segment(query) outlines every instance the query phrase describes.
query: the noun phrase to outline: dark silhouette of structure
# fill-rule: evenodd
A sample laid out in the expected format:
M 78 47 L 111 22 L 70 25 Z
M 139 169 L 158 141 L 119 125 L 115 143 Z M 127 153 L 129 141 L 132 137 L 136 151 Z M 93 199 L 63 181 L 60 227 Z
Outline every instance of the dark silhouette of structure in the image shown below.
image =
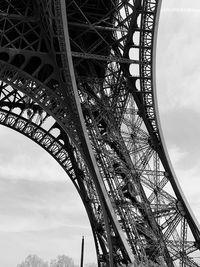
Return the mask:
M 81 248 L 81 254 L 80 267 L 83 267 L 84 257 L 84 236 L 82 237 Z
M 155 59 L 157 26 L 161 1 L 157 0 L 10 0 L 0 0 L 0 123 L 25 135 L 40 145 L 56 159 L 64 169 L 74 184 L 85 206 L 94 236 L 99 266 L 130 266 L 139 264 L 160 263 L 164 266 L 198 266 L 195 260 L 200 248 L 200 232 L 199 227 L 181 190 L 168 158 L 160 126 L 155 95 Z

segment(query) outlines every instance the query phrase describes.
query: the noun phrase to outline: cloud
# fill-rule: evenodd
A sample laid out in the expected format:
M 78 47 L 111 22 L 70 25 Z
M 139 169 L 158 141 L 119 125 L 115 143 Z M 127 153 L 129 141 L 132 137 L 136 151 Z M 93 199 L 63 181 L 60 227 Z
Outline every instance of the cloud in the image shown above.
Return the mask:
M 171 161 L 179 183 L 186 198 L 189 204 L 191 209 L 198 221 L 200 220 L 200 201 L 199 194 L 200 182 L 199 178 L 200 168 L 200 159 L 199 156 L 194 164 L 193 159 L 192 157 L 191 159 L 192 165 L 191 163 L 189 167 L 188 165 L 188 159 L 190 159 L 190 153 L 184 152 L 178 147 L 175 145 L 168 149 Z
M 200 186 L 199 175 L 199 168 L 200 167 L 196 166 L 191 169 L 186 171 L 179 168 L 178 167 L 176 171 L 177 177 L 178 179 L 182 189 L 190 206 L 192 211 L 195 215 L 198 221 L 199 221 L 200 217 L 200 205 L 199 190 Z M 176 164 L 174 167 L 175 167 L 176 170 Z M 200 160 L 199 163 L 200 165 Z
M 166 143 L 168 148 L 172 149 L 175 147 L 182 155 L 182 167 L 180 161 L 178 166 L 185 169 L 193 166 L 198 163 L 198 156 L 200 152 L 200 144 L 199 140 L 200 132 L 200 127 L 198 122 L 200 121 L 200 114 L 194 110 L 185 108 L 181 108 L 176 110 L 170 110 L 166 113 L 162 114 L 161 119 L 161 124 L 165 138 Z M 172 155 L 173 158 L 173 152 Z
M 199 77 L 200 69 L 200 55 L 195 52 L 199 50 L 200 37 L 198 25 L 199 25 L 199 14 L 193 14 L 193 15 L 181 13 L 179 14 L 172 13 L 168 14 L 161 14 L 158 35 L 157 60 L 157 91 L 159 99 L 160 107 L 161 112 L 166 112 L 169 110 L 182 107 L 190 107 L 200 113 L 199 104 L 200 90 L 198 90 L 200 82 L 200 75 Z
M 85 235 L 86 250 L 85 261 L 90 262 L 96 260 L 96 256 L 92 234 L 88 218 L 85 209 L 75 188 L 69 178 L 59 164 L 44 150 L 32 141 L 20 134 L 3 126 L 0 129 L 0 222 L 0 250 L 1 248 L 0 262 L 2 266 L 7 267 L 15 266 L 23 260 L 29 254 L 36 254 L 45 259 L 49 260 L 61 254 L 66 254 L 75 259 L 79 264 L 80 252 L 80 244 L 82 235 Z M 8 256 L 12 253 L 12 257 Z
M 17 232 L 41 230 L 58 227 L 66 225 L 80 225 L 80 220 L 83 227 L 89 227 L 89 224 L 84 207 L 80 200 L 78 194 L 72 184 L 71 185 L 63 182 L 53 182 L 17 180 L 12 180 L 0 179 L 0 186 L 1 190 L 0 195 L 0 218 L 1 222 L 0 227 L 0 231 Z
M 82 204 L 71 183 L 62 169 L 44 150 L 23 136 L 2 126 L 0 132 L 0 242 L 1 253 L 0 258 L 1 266 L 10 267 L 19 263 L 30 253 L 37 254 L 46 260 L 55 257 L 59 254 L 66 254 L 75 258 L 78 264 L 80 253 L 80 241 L 83 234 L 88 237 L 86 243 L 88 261 L 93 261 L 95 257 L 93 242 L 88 220 Z M 161 12 L 158 36 L 157 63 L 157 85 L 159 104 L 163 128 L 169 150 L 178 179 L 196 215 L 200 218 L 199 209 L 200 205 L 199 194 L 200 153 L 199 144 L 200 128 L 198 123 L 200 118 L 200 110 L 199 106 L 200 92 L 199 88 L 200 82 L 200 57 L 198 52 L 200 43 L 199 20 L 199 0 L 188 1 L 182 0 L 178 1 L 168 0 L 163 2 L 163 11 Z
M 181 0 L 179 1 L 169 0 L 163 2 L 160 16 L 158 36 L 157 56 L 156 60 L 157 66 L 156 73 L 157 91 L 160 117 L 165 139 L 172 163 L 182 188 L 198 220 L 200 221 L 200 214 L 199 210 L 200 204 L 199 192 L 200 184 L 199 176 L 200 170 L 200 144 L 199 140 L 200 132 L 200 105 L 199 107 L 200 92 L 199 88 L 200 84 L 200 56 L 199 52 L 200 38 L 199 26 L 200 16 L 200 4 L 199 0 L 189 1 Z
M 168 150 L 170 157 L 171 161 L 175 164 L 176 164 L 180 163 L 183 159 L 183 158 L 187 157 L 187 153 L 185 153 L 182 151 L 176 146 L 173 146 L 168 149 Z
M 74 258 L 78 264 L 80 256 L 80 244 L 82 235 L 86 236 L 86 262 L 95 261 L 95 257 L 94 243 L 90 226 L 85 210 L 76 191 L 72 184 L 68 184 L 60 181 L 58 182 L 53 181 L 49 182 L 45 181 L 29 181 L 21 179 L 4 179 L 0 178 L 0 249 L 1 247 L 0 263 L 5 263 L 4 266 L 7 267 L 15 266 L 19 263 L 29 254 L 36 254 L 45 259 L 49 260 L 61 254 L 65 254 Z M 12 259 L 9 259 L 9 253 L 12 253 Z M 5 264 L 9 261 L 8 265 Z
M 21 134 L 17 133 L 17 132 L 6 127 L 1 126 L 0 131 L 0 140 L 3 140 L 0 143 L 0 177 L 7 177 L 7 179 L 21 179 L 32 180 L 61 181 L 69 179 L 67 175 L 59 164 L 54 160 L 50 154 L 49 154 L 37 144 Z
M 200 114 L 192 110 L 182 108 L 182 109 L 174 111 L 169 112 L 163 115 L 162 122 L 164 135 L 172 165 L 175 171 L 177 178 L 190 205 L 198 220 L 200 220 L 200 213 L 199 209 L 200 205 L 199 191 L 200 185 L 199 175 L 200 171 L 200 144 L 199 140 L 200 132 L 200 127 L 198 122 L 200 121 Z

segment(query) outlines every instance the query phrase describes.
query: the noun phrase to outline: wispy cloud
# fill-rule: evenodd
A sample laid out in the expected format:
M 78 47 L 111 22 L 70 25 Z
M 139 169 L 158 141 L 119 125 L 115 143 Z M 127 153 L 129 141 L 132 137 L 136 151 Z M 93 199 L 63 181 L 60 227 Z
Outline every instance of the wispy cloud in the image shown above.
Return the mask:
M 199 104 L 200 90 L 198 90 L 200 82 L 199 72 L 200 74 L 200 54 L 198 53 L 200 41 L 199 28 L 199 16 L 186 14 L 176 14 L 172 13 L 167 16 L 161 14 L 158 35 L 157 60 L 157 83 L 160 107 L 161 112 L 167 112 L 168 110 L 186 107 L 190 107 L 200 113 Z
M 68 225 L 79 225 L 80 218 L 82 218 L 81 222 L 84 227 L 89 227 L 89 225 L 84 207 L 80 202 L 78 195 L 72 185 L 68 185 L 63 182 L 44 182 L 20 180 L 12 180 L 0 179 L 0 186 L 1 190 L 0 199 L 0 222 L 1 220 L 0 231 L 24 231 L 41 230 Z
M 75 190 L 72 185 L 60 181 L 58 182 L 53 181 L 49 182 L 45 181 L 29 181 L 21 179 L 4 179 L 0 178 L 0 247 L 2 252 L 0 256 L 0 262 L 6 264 L 3 266 L 11 267 L 11 262 L 15 265 L 20 262 L 30 253 L 37 254 L 45 259 L 49 260 L 60 254 L 66 254 L 74 258 L 77 263 L 79 262 L 80 252 L 80 244 L 82 235 L 86 236 L 86 254 L 87 261 L 95 261 L 95 254 L 90 225 L 85 211 Z M 8 261 L 8 254 L 12 252 L 12 260 L 9 260 L 10 265 L 6 265 Z M 7 254 L 7 261 L 5 258 Z
M 172 149 L 176 148 L 180 155 L 182 155 L 181 162 L 179 156 L 175 153 L 178 158 L 179 162 L 179 166 L 185 169 L 192 167 L 197 164 L 199 158 L 198 156 L 200 152 L 200 145 L 199 141 L 200 131 L 200 127 L 198 122 L 200 121 L 200 114 L 193 109 L 185 108 L 175 109 L 170 110 L 166 113 L 162 114 L 161 122 L 166 141 L 168 148 Z
M 200 38 L 199 29 L 200 15 L 200 4 L 199 0 L 189 1 L 181 0 L 179 1 L 169 0 L 163 2 L 159 24 L 157 58 L 157 92 L 162 126 L 170 156 L 178 179 L 185 194 L 198 220 L 200 221 L 200 214 L 199 210 L 200 204 L 199 192 L 200 184 L 199 176 L 200 170 L 200 144 L 199 140 L 200 132 L 200 105 L 199 107 L 200 91 L 199 89 L 200 85 L 200 56 L 199 52 Z
M 29 253 L 37 254 L 43 258 L 49 260 L 60 254 L 66 254 L 74 258 L 78 264 L 80 256 L 80 241 L 83 234 L 86 238 L 86 261 L 90 262 L 96 260 L 92 235 L 89 222 L 85 210 L 78 194 L 72 183 L 65 173 L 55 160 L 36 144 L 19 134 L 4 127 L 0 127 L 0 132 L 0 229 L 0 248 L 2 253 L 0 255 L 0 263 L 5 267 L 15 266 L 23 260 Z M 9 256 L 12 252 L 12 260 Z
M 86 235 L 86 261 L 95 261 L 95 255 L 92 237 L 87 217 L 82 204 L 71 183 L 62 169 L 45 151 L 28 139 L 2 126 L 0 132 L 0 247 L 1 251 L 0 258 L 1 265 L 5 267 L 15 266 L 31 253 L 37 254 L 45 259 L 55 258 L 58 254 L 66 254 L 75 258 L 79 263 L 80 249 L 80 239 L 82 235 Z M 199 197 L 200 149 L 199 144 L 200 128 L 199 124 L 200 118 L 200 110 L 199 106 L 200 92 L 199 88 L 200 84 L 200 58 L 199 49 L 200 41 L 199 26 L 200 0 L 191 1 L 181 0 L 177 1 L 171 0 L 165 0 L 161 12 L 158 36 L 157 63 L 157 87 L 159 99 L 159 108 L 167 144 L 176 173 L 182 187 L 199 220 L 200 216 L 199 211 L 200 204 Z M 12 260 L 9 254 L 12 253 Z

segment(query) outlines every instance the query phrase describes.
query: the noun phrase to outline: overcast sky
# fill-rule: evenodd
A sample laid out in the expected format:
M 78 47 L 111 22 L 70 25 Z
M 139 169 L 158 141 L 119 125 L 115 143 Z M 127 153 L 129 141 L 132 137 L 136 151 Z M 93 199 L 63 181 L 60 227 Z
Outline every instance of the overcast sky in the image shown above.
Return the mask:
M 200 55 L 199 51 L 200 43 L 200 32 L 199 28 L 200 20 L 200 0 L 194 0 L 190 1 L 182 0 L 177 1 L 169 0 L 163 0 L 162 10 L 161 12 L 158 36 L 157 63 L 157 90 L 161 120 L 166 142 L 175 171 L 187 198 L 199 222 L 200 220 L 200 151 L 200 106 L 199 102 L 200 96 Z
M 74 258 L 76 263 L 79 263 L 81 238 L 84 234 L 86 243 L 85 262 L 95 261 L 95 255 L 91 233 L 87 217 L 78 196 L 71 183 L 62 169 L 44 150 L 20 134 L 1 126 L 0 131 L 0 252 L 0 265 L 6 267 L 14 267 L 19 263 L 29 254 L 36 254 L 46 260 L 53 258 L 60 254 L 65 254 Z M 200 124 L 200 107 L 199 103 L 200 95 L 200 32 L 199 28 L 200 22 L 200 0 L 187 1 L 163 0 L 159 26 L 157 57 L 157 88 L 159 107 L 163 130 L 168 148 L 175 171 L 190 204 L 199 222 L 200 220 Z

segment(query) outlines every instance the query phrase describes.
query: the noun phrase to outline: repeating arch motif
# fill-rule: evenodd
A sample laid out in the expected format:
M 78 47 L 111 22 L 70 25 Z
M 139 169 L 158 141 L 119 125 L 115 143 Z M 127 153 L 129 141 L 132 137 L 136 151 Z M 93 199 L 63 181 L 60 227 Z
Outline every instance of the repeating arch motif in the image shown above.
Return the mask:
M 103 257 L 99 248 L 99 242 L 104 249 L 104 253 L 106 253 L 106 245 L 104 238 L 103 229 L 101 229 L 101 224 L 102 218 L 100 212 L 99 213 L 100 205 L 99 198 L 92 180 L 89 176 L 88 171 L 81 159 L 79 154 L 70 142 L 70 140 L 61 132 L 63 131 L 53 118 L 49 115 L 39 106 L 24 94 L 20 92 L 1 81 L 1 88 L 0 101 L 1 105 L 0 112 L 0 124 L 10 128 L 24 135 L 39 145 L 49 153 L 61 166 L 72 181 L 80 196 L 86 209 L 91 225 L 91 229 L 97 229 L 97 231 L 93 231 L 98 258 Z M 87 205 L 89 201 L 91 205 Z
M 193 256 L 200 248 L 200 230 L 181 189 L 170 163 L 165 146 L 159 121 L 155 92 L 155 58 L 157 29 L 161 0 L 96 1 L 66 0 L 47 0 L 27 1 L 27 5 L 23 6 L 24 0 L 17 4 L 13 1 L 4 1 L 0 15 L 2 37 L 0 41 L 0 79 L 2 83 L 0 103 L 1 111 L 1 123 L 22 132 L 45 148 L 66 170 L 80 193 L 89 215 L 95 239 L 99 266 L 119 266 L 142 263 L 148 266 L 152 263 L 174 266 L 178 263 L 182 266 L 198 266 Z M 49 115 L 55 122 L 46 130 Z

